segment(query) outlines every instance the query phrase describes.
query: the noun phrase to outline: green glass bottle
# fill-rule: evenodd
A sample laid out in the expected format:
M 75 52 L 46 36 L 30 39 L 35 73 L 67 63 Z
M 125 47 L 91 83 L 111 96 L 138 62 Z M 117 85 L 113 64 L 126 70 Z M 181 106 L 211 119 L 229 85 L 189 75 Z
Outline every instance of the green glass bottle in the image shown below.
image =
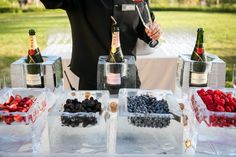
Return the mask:
M 24 65 L 26 66 L 27 73 L 26 71 L 26 84 L 27 88 L 44 88 L 44 78 L 42 74 L 43 72 L 41 67 L 42 65 L 36 63 L 41 63 L 43 62 L 43 58 L 42 57 L 39 49 L 37 43 L 36 37 L 36 33 L 34 29 L 30 29 L 29 32 L 29 46 L 28 53 L 26 61 L 28 64 Z
M 190 77 L 189 86 L 192 87 L 206 87 L 207 85 L 207 79 L 208 81 L 207 75 L 208 75 L 206 71 L 206 63 L 207 59 L 205 54 L 204 45 L 204 32 L 203 28 L 198 28 L 197 33 L 197 37 L 194 49 L 191 56 L 191 60 L 194 61 L 192 65 L 192 69 L 190 72 Z
M 109 54 L 107 60 L 110 64 L 108 65 L 106 77 L 106 89 L 109 90 L 110 94 L 118 94 L 119 89 L 122 87 L 124 87 L 124 83 L 126 82 L 126 77 L 124 71 L 125 71 L 123 67 L 124 67 L 123 62 L 125 61 L 124 58 L 120 44 L 120 37 L 119 28 L 115 20 L 113 18 L 113 22 L 114 22 L 111 29 L 112 29 L 112 37 L 110 53 Z

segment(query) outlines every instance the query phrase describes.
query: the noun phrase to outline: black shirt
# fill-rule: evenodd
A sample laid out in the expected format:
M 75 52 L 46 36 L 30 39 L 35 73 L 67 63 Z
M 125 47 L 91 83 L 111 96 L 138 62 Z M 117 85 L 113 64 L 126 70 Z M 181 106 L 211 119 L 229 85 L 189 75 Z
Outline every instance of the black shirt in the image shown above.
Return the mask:
M 148 43 L 150 40 L 147 36 L 144 30 L 144 26 L 143 26 L 136 10 L 122 11 L 122 5 L 127 4 L 134 4 L 133 0 L 41 0 L 45 7 L 49 9 L 54 9 L 59 8 L 64 9 L 67 13 L 71 25 L 73 46 L 72 45 L 71 69 L 78 77 L 82 77 L 90 81 L 96 82 L 97 69 L 97 65 L 99 56 L 104 55 L 108 55 L 110 50 L 111 40 L 111 20 L 110 15 L 114 16 L 117 21 L 120 28 L 120 38 L 122 50 L 124 55 L 132 55 L 136 56 L 135 51 L 135 47 L 138 37 Z

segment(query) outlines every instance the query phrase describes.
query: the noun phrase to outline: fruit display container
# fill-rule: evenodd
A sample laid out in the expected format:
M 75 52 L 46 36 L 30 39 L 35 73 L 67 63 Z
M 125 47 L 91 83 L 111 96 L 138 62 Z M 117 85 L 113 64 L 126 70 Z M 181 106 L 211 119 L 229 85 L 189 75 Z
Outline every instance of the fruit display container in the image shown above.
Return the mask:
M 107 126 L 103 114 L 106 110 L 109 98 L 109 92 L 107 91 L 65 91 L 59 95 L 54 105 L 49 109 L 48 122 L 48 128 L 50 151 L 52 153 L 73 153 L 88 154 L 92 154 L 107 153 L 107 136 L 106 132 Z M 101 108 L 100 112 L 89 112 L 87 107 L 86 111 L 83 111 L 82 107 L 77 104 L 85 104 L 85 100 L 90 100 L 93 102 L 85 105 L 89 106 L 95 102 L 100 103 Z
M 218 111 L 209 110 L 206 105 L 202 99 L 199 95 L 197 91 L 201 90 L 200 89 L 196 89 L 193 93 L 193 95 L 191 96 L 192 108 L 195 114 L 195 116 L 198 122 L 200 123 L 204 121 L 208 127 L 236 127 L 236 112 Z M 210 89 L 211 90 L 216 92 L 217 91 L 221 91 L 225 93 L 225 94 L 227 98 L 227 94 L 232 93 L 232 98 L 233 96 L 236 101 L 235 95 L 236 96 L 235 90 L 231 89 L 213 90 L 209 88 L 205 88 L 204 90 L 206 91 Z M 234 108 L 236 108 L 236 102 L 235 100 L 235 104 Z M 218 107 L 222 105 L 217 106 Z
M 186 120 L 186 124 L 188 120 L 184 118 L 185 116 L 179 105 L 176 100 L 171 91 L 163 90 L 151 90 L 129 89 L 121 89 L 119 93 L 119 109 L 117 121 L 117 125 L 116 140 L 115 150 L 117 154 L 181 154 L 185 152 L 184 141 L 185 136 L 184 133 L 184 119 Z M 143 108 L 139 106 L 146 103 L 149 104 L 146 106 L 147 110 L 143 112 Z M 134 103 L 133 106 L 129 107 L 131 103 Z M 169 106 L 167 110 L 165 106 Z M 159 107 L 164 104 L 164 107 Z M 157 105 L 153 105 L 154 102 Z
M 213 97 L 218 94 L 223 92 L 224 93 L 221 99 L 229 97 L 235 97 L 235 90 L 227 88 L 219 89 L 203 88 L 201 89 L 195 89 L 191 97 L 191 105 L 193 113 L 195 117 L 195 126 L 197 129 L 198 135 L 197 139 L 196 152 L 200 154 L 223 155 L 236 155 L 236 149 L 235 151 L 236 143 L 236 112 L 228 112 L 226 111 L 222 112 L 224 108 L 228 108 L 225 103 L 225 106 L 218 104 L 221 101 L 217 101 L 213 98 L 213 103 L 218 105 L 214 108 L 210 106 L 207 107 L 205 103 L 211 100 L 204 93 L 199 95 L 205 95 L 206 97 L 202 99 L 198 94 L 200 90 L 204 90 L 207 93 L 212 93 Z M 222 108 L 218 106 L 224 107 Z
M 46 113 L 45 115 L 46 103 L 45 89 L 32 89 L 14 88 L 11 89 L 4 89 L 0 97 L 0 152 L 35 152 L 39 151 L 41 142 L 41 136 L 43 131 L 45 127 Z

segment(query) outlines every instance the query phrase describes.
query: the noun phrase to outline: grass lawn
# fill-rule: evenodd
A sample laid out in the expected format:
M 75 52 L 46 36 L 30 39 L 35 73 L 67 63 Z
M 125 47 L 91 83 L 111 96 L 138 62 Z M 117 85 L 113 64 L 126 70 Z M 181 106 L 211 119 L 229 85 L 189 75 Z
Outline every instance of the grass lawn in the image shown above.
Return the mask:
M 9 75 L 10 63 L 22 56 L 24 56 L 27 54 L 28 44 L 28 29 L 32 28 L 36 28 L 37 34 L 38 44 L 41 50 L 45 48 L 48 35 L 58 29 L 61 31 L 64 31 L 70 29 L 69 21 L 64 11 L 57 10 L 52 11 L 29 13 L 7 14 L 0 14 L 0 79 L 3 72 L 7 75 L 7 79 L 9 80 Z M 236 63 L 236 15 L 227 13 L 212 13 L 190 12 L 182 12 L 165 11 L 161 12 L 155 12 L 157 18 L 163 30 L 179 29 L 183 30 L 187 29 L 196 32 L 198 27 L 203 27 L 205 30 L 205 47 L 207 51 L 213 54 L 217 55 L 225 61 L 228 65 L 232 63 Z M 229 72 L 227 72 L 227 82 L 231 81 Z

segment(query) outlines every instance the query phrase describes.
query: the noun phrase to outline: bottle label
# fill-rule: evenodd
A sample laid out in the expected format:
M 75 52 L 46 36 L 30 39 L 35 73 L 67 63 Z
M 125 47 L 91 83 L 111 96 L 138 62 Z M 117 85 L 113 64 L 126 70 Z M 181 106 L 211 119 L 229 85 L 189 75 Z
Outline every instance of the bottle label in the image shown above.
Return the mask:
M 207 73 L 191 73 L 191 84 L 198 85 L 207 84 Z
M 41 85 L 41 78 L 40 74 L 27 74 L 26 77 L 26 84 L 29 85 L 33 86 L 34 85 Z
M 197 53 L 197 54 L 202 55 L 204 53 L 204 49 L 202 48 L 198 48 L 196 49 Z
M 107 80 L 106 80 L 108 84 L 113 85 L 120 85 L 121 83 L 121 74 L 119 73 L 109 73 L 107 76 Z
M 112 37 L 111 51 L 113 53 L 115 53 L 117 48 L 120 47 L 120 41 L 119 36 L 119 32 L 113 32 Z

